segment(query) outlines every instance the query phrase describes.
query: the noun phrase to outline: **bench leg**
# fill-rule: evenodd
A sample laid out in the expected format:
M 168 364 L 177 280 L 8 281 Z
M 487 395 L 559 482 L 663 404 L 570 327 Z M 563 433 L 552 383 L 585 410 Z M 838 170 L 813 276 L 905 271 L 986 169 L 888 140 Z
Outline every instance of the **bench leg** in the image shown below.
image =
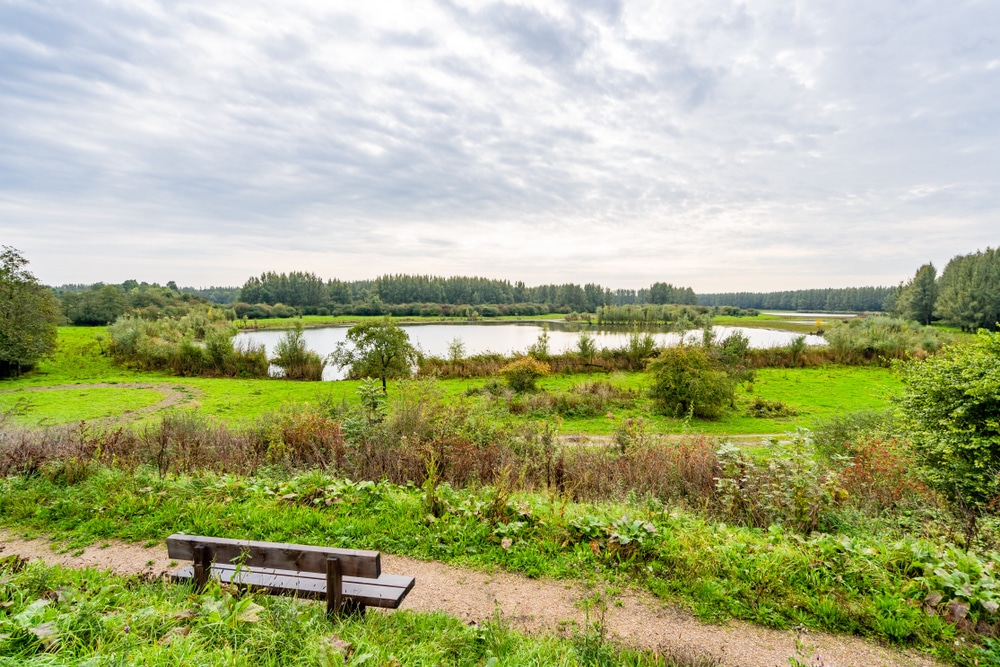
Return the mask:
M 207 585 L 208 575 L 210 568 L 208 553 L 208 549 L 203 545 L 194 546 L 194 567 L 193 565 L 194 574 L 193 579 L 195 592 L 201 593 Z
M 327 615 L 334 615 L 339 614 L 343 606 L 342 589 L 342 574 L 338 558 L 334 557 L 328 557 L 326 561 L 327 603 Z

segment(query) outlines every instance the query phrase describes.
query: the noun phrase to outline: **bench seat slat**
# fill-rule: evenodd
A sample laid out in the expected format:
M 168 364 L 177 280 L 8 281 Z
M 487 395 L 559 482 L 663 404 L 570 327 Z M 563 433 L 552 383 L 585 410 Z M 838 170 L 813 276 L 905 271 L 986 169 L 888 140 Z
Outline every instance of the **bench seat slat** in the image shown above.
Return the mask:
M 322 599 L 326 597 L 326 578 L 317 574 L 269 568 L 241 568 L 238 574 L 235 566 L 228 564 L 213 564 L 210 575 L 223 582 L 263 589 L 272 594 L 289 595 L 313 599 Z M 344 596 L 366 606 L 395 609 L 414 586 L 414 577 L 384 574 L 375 579 L 350 576 L 343 576 L 342 592 Z M 193 566 L 187 566 L 172 576 L 173 581 L 190 580 L 193 576 Z
M 210 560 L 220 563 L 228 563 L 241 560 L 245 566 L 255 568 L 267 568 L 303 572 L 326 573 L 326 558 L 333 555 L 339 559 L 341 571 L 345 576 L 350 576 L 377 579 L 381 574 L 380 554 L 376 551 L 357 550 L 303 545 L 203 537 L 178 534 L 166 538 L 169 558 L 180 560 L 194 560 L 194 547 L 201 546 L 207 547 Z

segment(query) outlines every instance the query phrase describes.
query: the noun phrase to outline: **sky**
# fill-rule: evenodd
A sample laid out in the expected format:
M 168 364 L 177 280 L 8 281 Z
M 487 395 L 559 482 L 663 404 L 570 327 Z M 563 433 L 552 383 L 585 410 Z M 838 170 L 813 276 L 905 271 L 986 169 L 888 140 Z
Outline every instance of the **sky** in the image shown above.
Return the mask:
M 261 2 L 257 0 L 79 2 L 0 0 L 0 243 L 18 248 L 45 284 L 141 281 L 197 286 L 236 285 L 264 271 L 311 271 L 324 278 L 363 279 L 390 273 L 485 276 L 529 283 L 597 282 L 611 288 L 638 288 L 662 280 L 703 293 L 898 284 L 930 260 L 941 270 L 951 257 L 1000 244 L 1000 4 L 994 0 L 870 0 L 678 1 L 587 0 L 499 2 L 452 0 Z

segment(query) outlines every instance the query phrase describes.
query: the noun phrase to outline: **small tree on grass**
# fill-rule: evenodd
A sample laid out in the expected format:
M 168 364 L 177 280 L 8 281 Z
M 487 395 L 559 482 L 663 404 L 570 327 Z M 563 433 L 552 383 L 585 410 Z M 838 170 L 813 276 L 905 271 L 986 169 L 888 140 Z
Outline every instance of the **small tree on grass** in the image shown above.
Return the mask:
M 9 246 L 1 246 L 0 251 L 0 377 L 19 374 L 23 370 L 32 366 L 55 349 L 59 311 L 58 303 L 51 290 L 39 284 L 34 275 L 25 268 L 28 263 L 17 250 Z
M 550 368 L 546 363 L 539 361 L 531 356 L 527 356 L 508 364 L 501 369 L 500 373 L 505 379 L 508 385 L 516 392 L 534 391 L 536 387 L 536 380 L 549 374 Z
M 902 365 L 904 389 L 900 402 L 905 426 L 919 461 L 924 481 L 944 494 L 965 514 L 968 522 L 967 539 L 971 540 L 975 532 L 977 518 L 990 504 L 1000 498 L 1000 334 L 980 330 L 973 343 L 947 346 L 940 355 Z
M 387 392 L 387 377 L 407 377 L 411 375 L 413 366 L 418 360 L 418 352 L 410 342 L 408 334 L 388 317 L 378 320 L 363 322 L 352 327 L 348 330 L 345 341 L 339 343 L 336 349 L 329 357 L 330 362 L 341 368 L 350 367 L 349 375 L 353 378 L 373 377 L 380 379 L 383 393 Z
M 683 345 L 663 349 L 659 356 L 648 363 L 647 368 L 653 383 L 648 392 L 663 412 L 677 416 L 690 413 L 696 416 L 711 419 L 719 416 L 724 407 L 732 403 L 735 383 L 733 379 L 724 369 L 722 363 L 711 355 L 704 347 Z

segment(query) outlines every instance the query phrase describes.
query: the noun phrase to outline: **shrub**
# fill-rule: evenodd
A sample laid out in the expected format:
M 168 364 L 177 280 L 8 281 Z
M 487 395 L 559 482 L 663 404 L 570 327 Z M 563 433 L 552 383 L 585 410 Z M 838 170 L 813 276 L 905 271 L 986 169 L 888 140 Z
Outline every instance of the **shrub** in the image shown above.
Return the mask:
M 232 339 L 237 330 L 224 317 L 224 313 L 204 308 L 192 310 L 179 319 L 166 318 L 151 322 L 132 315 L 121 317 L 108 328 L 109 350 L 116 363 L 132 366 L 145 370 L 166 370 L 182 376 L 268 377 L 268 362 L 264 347 L 250 344 L 234 347 Z
M 686 345 L 679 346 L 664 349 L 657 358 L 648 363 L 647 368 L 653 382 L 649 394 L 657 403 L 662 411 L 668 414 L 679 415 L 690 413 L 696 416 L 710 419 L 718 417 L 725 406 L 732 403 L 734 394 L 734 381 L 718 360 L 712 358 L 704 348 Z
M 836 323 L 826 332 L 825 337 L 836 360 L 842 363 L 887 363 L 888 360 L 905 358 L 911 356 L 923 358 L 937 351 L 941 344 L 940 332 L 932 328 L 890 317 L 854 318 L 847 323 Z
M 827 457 L 849 455 L 848 447 L 853 443 L 875 439 L 890 439 L 898 435 L 892 410 L 880 411 L 867 410 L 835 415 L 817 424 L 812 435 L 817 451 Z
M 965 506 L 977 513 L 1000 494 L 1000 402 L 1000 334 L 981 330 L 970 344 L 948 346 L 941 355 L 919 362 L 912 362 L 902 365 L 904 390 L 900 405 L 905 427 L 912 441 L 924 481 L 961 506 Z
M 512 389 L 517 392 L 535 391 L 537 380 L 548 375 L 550 371 L 549 365 L 530 356 L 527 356 L 508 364 L 500 369 L 500 373 Z
M 765 463 L 757 463 L 745 451 L 734 445 L 725 445 L 717 451 L 722 470 L 717 481 L 718 505 L 725 517 L 751 526 L 766 527 L 777 523 L 797 532 L 808 533 L 824 525 L 835 503 L 847 499 L 836 472 L 822 468 L 813 455 L 813 449 L 807 437 L 798 432 L 790 443 L 775 444 Z
M 291 380 L 306 380 L 321 381 L 326 361 L 316 352 L 307 349 L 301 322 L 296 322 L 293 329 L 286 331 L 285 335 L 277 344 L 272 362 L 283 369 L 284 377 Z
M 756 396 L 747 407 L 746 411 L 748 416 L 758 418 L 778 418 L 782 417 L 795 416 L 797 413 L 794 409 L 783 402 L 778 400 L 769 400 Z
M 849 494 L 852 504 L 869 513 L 920 507 L 933 503 L 933 496 L 927 487 L 920 481 L 915 473 L 914 452 L 907 442 L 891 439 L 887 440 L 875 437 L 865 437 L 847 442 L 845 448 L 851 462 L 840 472 L 842 486 Z

